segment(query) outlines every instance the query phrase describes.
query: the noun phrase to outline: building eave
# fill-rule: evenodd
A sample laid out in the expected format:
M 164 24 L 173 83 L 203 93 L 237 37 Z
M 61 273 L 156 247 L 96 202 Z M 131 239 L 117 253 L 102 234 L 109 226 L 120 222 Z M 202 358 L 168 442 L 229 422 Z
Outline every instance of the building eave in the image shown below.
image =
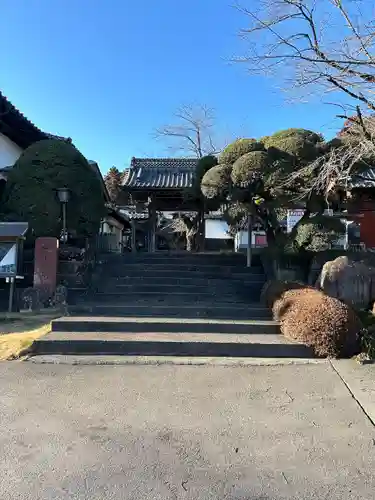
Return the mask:
M 153 192 L 162 190 L 170 193 L 183 190 L 192 187 L 194 177 L 196 169 L 198 163 L 198 159 L 192 158 L 136 158 L 132 157 L 130 168 L 125 171 L 122 184 L 124 189 L 140 192 Z
M 92 160 L 88 160 L 88 162 L 92 169 L 93 169 L 97 176 L 100 181 L 104 197 L 106 203 L 111 203 L 111 199 L 104 181 L 104 179 L 99 167 L 98 163 Z
M 129 216 L 128 218 L 125 214 L 119 213 L 121 212 L 117 209 L 112 207 L 107 207 L 107 217 L 111 217 L 119 222 L 125 226 L 129 228 L 130 227 L 130 223 Z
M 41 140 L 48 138 L 48 134 L 44 132 L 28 119 L 5 97 L 0 90 L 0 133 L 1 133 L 22 149 L 25 149 L 32 144 Z

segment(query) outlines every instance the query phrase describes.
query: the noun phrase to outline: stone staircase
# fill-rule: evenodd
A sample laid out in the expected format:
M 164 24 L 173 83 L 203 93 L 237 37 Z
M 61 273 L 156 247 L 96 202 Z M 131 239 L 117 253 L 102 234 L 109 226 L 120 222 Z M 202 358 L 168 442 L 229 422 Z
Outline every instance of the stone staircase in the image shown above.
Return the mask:
M 247 268 L 245 256 L 240 254 L 162 254 L 118 255 L 106 256 L 96 277 L 96 285 L 90 293 L 73 298 L 70 310 L 72 315 L 53 321 L 51 333 L 37 341 L 35 347 L 37 354 L 95 354 L 110 355 L 177 356 L 310 357 L 311 353 L 305 346 L 289 343 L 279 333 L 278 324 L 271 320 L 268 310 L 259 304 L 260 291 L 265 279 L 262 268 L 258 266 Z

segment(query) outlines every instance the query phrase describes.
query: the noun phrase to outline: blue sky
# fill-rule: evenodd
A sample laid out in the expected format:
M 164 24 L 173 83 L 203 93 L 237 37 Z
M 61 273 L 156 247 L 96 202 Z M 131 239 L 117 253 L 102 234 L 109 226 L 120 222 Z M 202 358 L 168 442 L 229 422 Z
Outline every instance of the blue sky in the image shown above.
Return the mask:
M 45 131 L 70 137 L 86 157 L 98 162 L 104 173 L 114 164 L 121 169 L 128 166 L 131 156 L 167 156 L 166 143 L 153 139 L 153 131 L 156 127 L 169 122 L 176 108 L 183 103 L 203 103 L 216 109 L 219 137 L 241 136 L 254 137 L 269 134 L 279 129 L 291 127 L 311 128 L 331 136 L 339 125 L 334 116 L 337 110 L 328 105 L 314 103 L 289 106 L 275 89 L 275 82 L 248 74 L 244 66 L 230 63 L 230 57 L 246 53 L 246 46 L 237 35 L 239 29 L 246 26 L 246 17 L 231 6 L 233 0 L 191 0 L 184 2 L 177 0 L 1 0 L 0 39 L 1 52 L 0 89 L 28 118 Z

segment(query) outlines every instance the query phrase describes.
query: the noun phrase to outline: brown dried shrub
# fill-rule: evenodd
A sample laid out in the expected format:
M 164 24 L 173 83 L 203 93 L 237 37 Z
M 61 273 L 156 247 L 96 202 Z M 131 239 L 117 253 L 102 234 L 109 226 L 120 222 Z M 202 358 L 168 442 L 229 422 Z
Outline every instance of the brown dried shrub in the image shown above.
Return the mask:
M 279 321 L 288 308 L 291 301 L 285 301 L 284 298 L 286 292 L 288 292 L 288 298 L 294 297 L 298 293 L 300 297 L 300 295 L 307 292 L 312 292 L 316 291 L 314 288 L 304 285 L 299 287 L 297 286 L 284 291 L 273 303 L 272 308 L 272 316 L 275 321 Z
M 281 297 L 284 292 L 289 290 L 296 289 L 300 289 L 307 286 L 300 282 L 270 280 L 264 284 L 262 289 L 260 298 L 261 302 L 265 304 L 267 308 L 272 308 L 275 301 Z
M 359 352 L 359 337 L 363 326 L 352 308 L 336 299 L 328 296 L 317 290 L 302 289 L 304 290 L 292 290 L 284 293 L 279 308 L 281 334 L 290 339 L 301 342 L 311 347 L 316 355 L 326 357 L 349 357 Z

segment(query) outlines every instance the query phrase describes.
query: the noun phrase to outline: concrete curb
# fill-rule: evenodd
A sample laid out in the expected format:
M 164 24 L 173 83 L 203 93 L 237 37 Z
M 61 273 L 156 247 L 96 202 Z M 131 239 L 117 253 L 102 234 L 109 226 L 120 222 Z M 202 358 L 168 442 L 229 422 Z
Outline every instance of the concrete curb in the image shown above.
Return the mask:
M 375 426 L 375 364 L 366 364 L 362 365 L 353 360 L 330 360 L 331 365 L 348 389 L 352 396 L 357 402 L 374 426 Z
M 188 357 L 158 356 L 121 356 L 99 355 L 95 356 L 85 355 L 38 355 L 29 357 L 24 361 L 40 364 L 90 365 L 151 365 L 155 366 L 166 365 L 212 366 L 264 366 L 287 365 L 327 364 L 327 360 L 323 359 L 301 358 L 238 358 L 198 357 L 200 358 Z

